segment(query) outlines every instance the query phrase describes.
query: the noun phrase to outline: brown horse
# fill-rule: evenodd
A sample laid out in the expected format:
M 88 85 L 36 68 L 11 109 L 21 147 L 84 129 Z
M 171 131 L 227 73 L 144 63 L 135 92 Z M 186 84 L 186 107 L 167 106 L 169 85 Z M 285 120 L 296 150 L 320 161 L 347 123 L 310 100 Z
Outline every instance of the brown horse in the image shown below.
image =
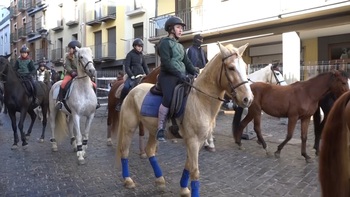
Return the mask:
M 117 92 L 121 85 L 125 83 L 123 79 L 122 80 L 118 80 L 113 84 L 111 89 L 108 95 L 108 106 L 107 127 L 107 145 L 110 146 L 112 145 L 112 138 L 111 140 L 112 131 L 115 131 L 118 126 L 119 120 L 119 112 L 115 110 L 116 105 L 119 101 L 119 99 L 116 95 Z M 141 83 L 154 83 L 157 81 L 157 77 L 160 72 L 160 67 L 157 67 L 141 80 Z M 140 155 L 142 158 L 146 158 L 146 154 L 145 154 L 143 142 L 143 138 L 145 134 L 144 129 L 142 125 L 142 123 L 140 123 L 139 128 L 139 143 Z
M 349 104 L 350 96 L 350 92 L 347 92 L 338 99 L 333 106 L 329 114 L 324 127 L 322 137 L 322 142 L 319 161 L 319 177 L 321 185 L 322 197 L 331 197 L 335 196 L 340 197 L 349 197 L 350 195 L 350 157 L 350 151 L 349 147 L 350 141 L 350 102 Z
M 288 117 L 288 131 L 286 139 L 279 145 L 275 155 L 278 159 L 280 156 L 280 152 L 288 141 L 292 138 L 295 127 L 298 120 L 301 119 L 301 138 L 302 142 L 301 153 L 309 163 L 311 159 L 306 152 L 306 144 L 308 128 L 311 116 L 315 113 L 320 99 L 329 92 L 331 92 L 338 97 L 345 92 L 349 90 L 348 81 L 345 73 L 340 71 L 335 70 L 333 71 L 320 74 L 306 81 L 296 82 L 290 85 L 280 86 L 263 83 L 255 83 L 251 85 L 254 96 L 254 100 L 251 106 L 249 107 L 247 116 L 243 119 L 239 125 L 233 125 L 233 128 L 235 141 L 241 148 L 241 137 L 243 130 L 250 121 L 254 119 L 254 128 L 259 141 L 268 154 L 266 143 L 262 137 L 261 128 L 261 114 L 262 110 L 269 115 L 276 117 Z

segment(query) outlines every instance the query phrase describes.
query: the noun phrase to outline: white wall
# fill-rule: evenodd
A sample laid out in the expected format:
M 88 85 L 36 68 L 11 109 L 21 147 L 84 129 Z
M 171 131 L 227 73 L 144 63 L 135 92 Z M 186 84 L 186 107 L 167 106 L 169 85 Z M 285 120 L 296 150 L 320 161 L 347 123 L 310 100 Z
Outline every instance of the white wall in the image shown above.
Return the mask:
M 8 9 L 4 7 L 2 8 L 0 8 L 0 55 L 4 55 L 12 53 L 11 52 L 10 33 L 11 35 L 10 29 L 11 31 L 10 23 L 10 19 L 9 15 L 10 13 Z

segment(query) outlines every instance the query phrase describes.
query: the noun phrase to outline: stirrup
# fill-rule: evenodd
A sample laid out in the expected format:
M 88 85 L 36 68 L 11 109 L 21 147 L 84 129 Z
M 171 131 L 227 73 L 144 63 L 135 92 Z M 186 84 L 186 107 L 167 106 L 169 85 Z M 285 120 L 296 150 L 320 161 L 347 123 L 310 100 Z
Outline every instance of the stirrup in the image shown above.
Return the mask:
M 165 130 L 163 129 L 158 129 L 156 135 L 156 140 L 160 142 L 166 142 L 165 137 Z
M 56 103 L 55 109 L 58 110 L 62 109 L 63 104 L 61 103 L 63 102 L 59 101 Z

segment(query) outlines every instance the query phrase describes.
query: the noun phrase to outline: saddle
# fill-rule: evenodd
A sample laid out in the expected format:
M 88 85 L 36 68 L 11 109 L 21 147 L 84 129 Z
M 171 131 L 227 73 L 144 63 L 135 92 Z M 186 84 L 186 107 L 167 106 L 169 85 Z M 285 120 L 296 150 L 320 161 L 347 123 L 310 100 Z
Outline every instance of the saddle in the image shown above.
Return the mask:
M 20 79 L 24 88 L 25 92 L 28 97 L 34 97 L 35 89 L 35 81 L 33 84 L 31 81 L 28 77 L 24 76 L 20 76 Z M 32 102 L 36 101 L 33 98 Z

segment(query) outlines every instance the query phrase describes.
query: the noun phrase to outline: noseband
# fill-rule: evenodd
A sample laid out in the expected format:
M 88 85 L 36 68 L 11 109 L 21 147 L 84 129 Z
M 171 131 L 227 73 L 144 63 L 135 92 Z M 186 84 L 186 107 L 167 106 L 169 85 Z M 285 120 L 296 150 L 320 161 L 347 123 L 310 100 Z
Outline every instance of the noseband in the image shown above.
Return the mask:
M 88 74 L 90 73 L 87 73 L 86 69 L 87 67 L 90 63 L 93 64 L 93 61 L 88 61 L 84 66 L 84 64 L 79 57 L 79 54 L 78 57 L 79 61 L 78 59 L 79 64 L 81 64 L 83 66 L 85 74 L 87 75 L 80 77 L 78 78 L 83 78 L 91 75 Z
M 221 78 L 223 70 L 225 71 L 225 73 L 226 79 L 227 79 L 231 89 L 231 92 L 230 93 L 233 97 L 234 98 L 236 97 L 237 93 L 235 89 L 236 89 L 242 85 L 244 85 L 244 84 L 249 82 L 247 81 L 243 81 L 239 83 L 236 85 L 234 85 L 232 81 L 231 82 L 228 74 L 227 67 L 225 65 L 224 61 L 235 54 L 234 52 L 233 54 L 232 54 L 228 56 L 223 58 L 222 61 L 222 65 L 220 73 L 221 73 L 220 76 L 220 86 L 221 84 Z

